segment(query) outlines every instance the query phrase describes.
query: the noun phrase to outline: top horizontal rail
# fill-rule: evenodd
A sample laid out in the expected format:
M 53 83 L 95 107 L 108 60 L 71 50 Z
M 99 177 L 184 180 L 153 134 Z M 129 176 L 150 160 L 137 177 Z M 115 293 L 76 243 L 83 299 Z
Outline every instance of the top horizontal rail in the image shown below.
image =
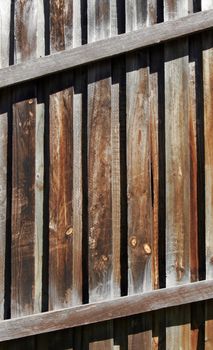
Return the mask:
M 0 70 L 0 88 L 4 88 L 13 85 L 39 78 L 55 73 L 87 64 L 112 57 L 117 55 L 122 54 L 146 47 L 193 34 L 209 29 L 213 27 L 213 10 L 209 10 L 196 13 L 179 19 L 156 24 L 139 30 L 91 43 L 69 50 L 25 62 L 25 63 L 7 67 Z

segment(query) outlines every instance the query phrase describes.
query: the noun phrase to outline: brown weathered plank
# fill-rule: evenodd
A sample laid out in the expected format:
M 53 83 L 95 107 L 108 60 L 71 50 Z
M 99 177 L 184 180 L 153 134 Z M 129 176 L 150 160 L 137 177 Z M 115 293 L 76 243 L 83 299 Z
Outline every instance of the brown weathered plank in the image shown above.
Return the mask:
M 189 134 L 188 86 L 189 77 L 188 68 L 188 42 L 186 38 L 177 42 L 165 45 L 165 105 L 166 165 L 166 287 L 186 283 L 190 281 L 189 247 L 190 241 L 190 161 Z M 166 317 L 168 326 L 173 320 L 174 325 L 166 329 L 166 345 L 167 349 L 177 348 L 190 349 L 190 308 L 189 306 L 184 309 L 167 311 Z M 188 0 L 176 1 L 164 0 L 164 12 L 165 20 L 171 20 L 175 18 L 186 16 L 188 12 Z M 180 326 L 175 326 L 175 320 L 180 322 Z
M 0 70 L 0 88 L 1 88 L 40 77 L 49 75 L 53 73 L 58 72 L 96 61 L 108 58 L 124 53 L 136 50 L 145 47 L 157 44 L 212 28 L 213 25 L 212 10 L 211 10 L 198 13 L 175 20 L 157 24 L 140 30 L 106 39 L 70 50 L 34 60 L 32 62 L 14 66 Z
M 43 190 L 43 151 L 42 147 L 43 131 L 43 110 L 42 106 L 38 106 L 35 97 L 13 104 L 13 165 L 12 194 L 12 269 L 11 292 L 11 317 L 17 317 L 41 311 L 41 301 L 42 239 L 42 212 Z M 24 62 L 32 58 L 44 54 L 44 47 L 43 42 L 44 34 L 42 30 L 43 14 L 43 10 L 41 1 L 17 1 L 15 5 L 15 62 Z M 13 98 L 21 98 L 23 91 L 20 89 Z
M 213 277 L 213 240 L 212 236 L 213 222 L 212 218 L 213 212 L 213 193 L 212 189 L 213 179 L 213 157 L 212 148 L 213 146 L 212 139 L 213 121 L 212 123 L 213 103 L 213 40 L 212 31 L 207 35 L 203 36 L 203 79 L 204 101 L 204 133 L 205 155 L 205 215 L 206 225 L 205 229 L 206 237 L 206 279 L 210 281 Z M 205 349 L 211 349 L 213 346 L 212 332 L 213 334 L 213 320 L 208 320 L 208 315 L 212 306 L 212 303 L 206 303 L 206 318 L 207 320 L 205 324 Z M 213 9 L 213 0 L 202 0 L 202 10 Z
M 213 281 L 202 281 L 183 285 L 162 289 L 152 291 L 119 298 L 114 300 L 103 301 L 64 309 L 41 313 L 36 315 L 32 315 L 0 322 L 0 341 L 5 341 L 11 339 L 15 339 L 32 335 L 46 333 L 62 329 L 65 329 L 93 323 L 115 319 L 161 309 L 207 300 L 213 299 Z
M 152 289 L 152 209 L 151 186 L 151 154 L 149 108 L 149 69 L 148 50 L 133 54 L 128 55 L 126 59 L 127 79 L 127 165 L 127 186 L 128 208 L 128 295 L 147 291 Z M 136 1 L 126 1 L 126 31 L 136 30 L 149 24 L 148 2 Z M 134 335 L 129 335 L 128 340 L 129 349 L 151 348 L 152 338 L 150 327 L 145 327 L 143 332 Z M 148 315 L 146 322 L 151 323 L 151 315 Z M 134 329 L 134 321 L 132 326 Z
M 120 233 L 119 180 L 119 125 L 118 100 L 118 85 L 112 86 L 111 69 L 111 62 L 103 62 L 89 68 L 88 73 L 88 193 L 89 255 L 89 301 L 91 302 L 113 298 L 120 295 Z M 88 3 L 88 41 L 89 43 L 109 37 L 117 32 L 116 13 L 116 2 L 107 0 L 95 1 L 97 0 L 90 0 Z M 100 332 L 104 332 L 106 340 L 100 341 L 91 341 L 90 345 L 91 349 L 113 349 L 113 323 L 108 323 L 105 325 L 100 325 Z M 90 328 L 90 333 L 94 334 L 94 329 Z
M 70 81 L 68 89 L 58 88 L 58 91 L 50 95 L 50 184 L 49 210 L 50 220 L 49 226 L 50 230 L 49 251 L 49 309 L 52 310 L 70 306 L 81 302 L 82 295 L 81 266 L 81 170 L 80 161 L 81 151 L 80 142 L 81 138 L 80 119 L 80 103 L 77 96 L 74 100 L 74 89 Z M 76 2 L 51 0 L 50 5 L 50 53 L 59 51 L 73 47 L 74 43 L 73 34 L 74 36 L 73 18 L 74 10 L 80 10 L 79 6 L 76 7 Z M 76 18 L 80 18 L 79 13 L 75 13 Z M 80 43 L 81 30 L 79 35 L 78 43 Z M 75 164 L 75 178 L 74 175 L 74 168 L 73 164 Z M 73 131 L 75 126 L 75 134 Z
M 5 274 L 6 234 L 6 228 L 7 194 L 7 146 L 8 136 L 7 138 L 8 130 L 8 112 L 3 111 L 3 107 L 8 96 L 1 96 L 0 109 L 0 237 L 1 241 L 0 256 L 0 319 L 4 319 L 4 312 Z M 9 43 L 10 21 L 10 2 L 5 3 L 1 3 L 0 10 L 0 39 L 1 43 L 0 60 L 0 68 L 7 67 L 9 64 Z

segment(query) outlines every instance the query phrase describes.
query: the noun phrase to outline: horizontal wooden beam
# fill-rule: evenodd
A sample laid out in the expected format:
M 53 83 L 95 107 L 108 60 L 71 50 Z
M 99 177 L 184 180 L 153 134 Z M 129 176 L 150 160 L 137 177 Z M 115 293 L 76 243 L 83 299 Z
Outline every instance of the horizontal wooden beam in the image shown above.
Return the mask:
M 74 327 L 86 325 L 103 321 L 120 318 L 170 307 L 196 302 L 213 299 L 213 281 L 202 281 L 180 286 L 152 291 L 137 295 L 122 297 L 117 299 L 106 301 L 82 305 L 61 310 L 47 312 L 4 321 L 0 321 L 0 341 L 3 341 L 20 338 Z
M 0 88 L 2 88 L 42 77 L 69 69 L 101 60 L 149 46 L 161 43 L 209 29 L 213 27 L 213 10 L 206 11 L 200 12 L 175 20 L 161 23 L 135 31 L 85 45 L 76 48 L 40 58 L 6 68 L 0 70 Z

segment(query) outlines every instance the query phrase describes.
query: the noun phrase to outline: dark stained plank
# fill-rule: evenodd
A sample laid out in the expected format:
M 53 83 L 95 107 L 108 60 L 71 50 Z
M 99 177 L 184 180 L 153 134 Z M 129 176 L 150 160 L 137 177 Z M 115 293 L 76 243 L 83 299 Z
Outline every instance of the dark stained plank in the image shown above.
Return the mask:
M 73 89 L 71 88 L 50 96 L 50 182 L 49 205 L 50 220 L 49 225 L 50 230 L 49 243 L 49 310 L 72 306 L 72 267 L 73 235 L 73 215 L 72 194 L 73 190 L 72 179 L 73 156 L 72 117 Z
M 11 317 L 17 317 L 33 313 L 37 313 L 41 311 L 41 287 L 42 255 L 42 212 L 43 190 L 43 150 L 42 146 L 43 134 L 43 107 L 38 105 L 35 97 L 13 104 L 13 153 L 12 206 L 12 269 L 11 292 Z M 15 5 L 15 63 L 24 62 L 28 60 L 44 54 L 44 49 L 43 42 L 44 34 L 42 30 L 43 10 L 41 4 L 34 1 L 17 1 Z M 22 93 L 21 88 L 14 98 L 20 98 Z
M 40 77 L 49 75 L 53 73 L 58 72 L 96 61 L 112 57 L 119 54 L 129 52 L 141 48 L 161 43 L 166 41 L 196 33 L 213 27 L 213 23 L 212 10 L 209 10 L 174 20 L 161 23 L 129 33 L 102 40 L 98 42 L 82 46 L 78 48 L 55 54 L 44 58 L 40 58 L 29 63 L 14 66 L 0 70 L 0 88 L 20 83 Z
M 188 83 L 189 79 L 188 58 L 188 42 L 186 38 L 175 43 L 165 44 L 165 112 L 166 166 L 166 285 L 167 287 L 190 282 L 190 265 L 189 256 L 190 234 L 190 158 L 189 135 Z M 167 349 L 177 348 L 190 349 L 190 308 L 189 306 L 179 312 L 167 311 L 166 316 L 167 324 L 171 324 L 172 320 L 176 320 L 180 326 L 175 325 L 166 328 L 166 345 Z M 172 20 L 176 18 L 186 16 L 188 12 L 188 0 L 176 1 L 164 0 L 164 12 L 165 20 Z
M 49 241 L 49 309 L 52 310 L 79 304 L 82 302 L 82 270 L 81 266 L 82 252 L 82 215 L 81 154 L 81 97 L 78 93 L 74 94 L 74 87 L 69 76 L 66 83 L 70 86 L 65 89 L 55 86 L 56 92 L 51 92 L 49 109 L 50 117 L 50 186 L 49 209 L 50 220 L 49 225 L 50 232 Z M 80 19 L 80 5 L 75 1 L 59 1 L 52 0 L 50 3 L 50 53 L 56 52 L 70 48 L 81 43 L 81 31 L 77 26 L 73 27 L 74 16 Z
M 213 299 L 213 281 L 201 281 L 173 287 L 151 291 L 146 293 L 123 297 L 117 299 L 88 304 L 59 310 L 32 315 L 15 319 L 0 321 L 0 341 L 5 341 L 33 335 L 51 332 L 62 329 L 66 329 L 90 324 L 124 317 L 161 309 L 207 300 Z
M 7 194 L 7 148 L 8 136 L 7 138 L 8 130 L 8 113 L 4 109 L 5 102 L 8 97 L 4 95 L 6 94 L 0 96 L 0 237 L 1 241 L 0 256 L 0 319 L 4 319 L 4 313 L 5 273 L 6 236 Z M 9 1 L 1 5 L 0 12 L 1 23 L 0 38 L 1 43 L 0 60 L 0 68 L 7 67 L 9 64 L 9 43 L 10 21 L 10 3 Z

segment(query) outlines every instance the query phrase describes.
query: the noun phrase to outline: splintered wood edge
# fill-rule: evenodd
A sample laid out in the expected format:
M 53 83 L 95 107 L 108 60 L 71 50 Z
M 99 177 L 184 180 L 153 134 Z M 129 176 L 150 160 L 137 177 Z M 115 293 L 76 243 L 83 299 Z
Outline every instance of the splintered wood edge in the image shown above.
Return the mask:
M 162 289 L 135 295 L 123 297 L 107 301 L 87 304 L 60 310 L 47 312 L 8 320 L 0 321 L 0 341 L 5 341 L 59 330 L 76 327 L 129 316 L 162 309 L 206 300 L 213 299 L 213 280 L 211 281 L 202 281 L 174 287 Z
M 119 35 L 75 48 L 36 59 L 20 64 L 1 69 L 0 72 L 0 88 L 6 87 L 49 75 L 53 73 L 59 72 L 76 67 L 112 57 L 117 55 L 122 54 L 146 47 L 200 32 L 209 29 L 213 27 L 213 10 L 206 11 L 202 11 L 179 19 L 152 25 L 152 26 L 128 33 Z

